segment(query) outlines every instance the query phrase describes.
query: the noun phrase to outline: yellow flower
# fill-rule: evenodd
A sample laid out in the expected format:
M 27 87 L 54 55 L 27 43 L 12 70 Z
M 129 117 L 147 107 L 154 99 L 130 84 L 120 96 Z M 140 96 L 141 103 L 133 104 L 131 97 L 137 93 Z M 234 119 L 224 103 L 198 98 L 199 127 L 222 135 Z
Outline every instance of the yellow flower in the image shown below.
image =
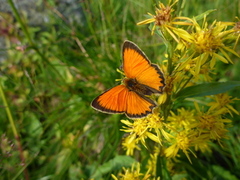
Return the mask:
M 147 120 L 149 125 L 149 129 L 151 132 L 153 128 L 155 133 L 156 131 L 157 138 L 155 141 L 153 138 L 149 137 L 151 139 L 156 142 L 158 142 L 161 146 L 162 144 L 162 135 L 166 140 L 170 139 L 170 134 L 168 133 L 164 130 L 165 124 L 164 122 L 163 124 L 163 118 L 159 117 L 159 114 L 155 113 L 152 114 L 147 117 Z
M 169 124 L 175 129 L 182 129 L 189 130 L 191 127 L 191 125 L 194 121 L 195 123 L 195 112 L 194 110 L 188 111 L 190 110 L 186 110 L 183 108 L 179 109 L 177 109 L 177 112 L 179 113 L 175 114 L 175 113 L 171 111 L 171 116 L 168 117 Z
M 124 139 L 122 145 L 124 150 L 125 148 L 126 152 L 126 155 L 133 155 L 135 149 L 141 150 L 139 149 L 141 148 L 137 146 L 138 142 L 138 139 L 137 139 L 135 134 L 131 134 L 125 138 Z
M 178 75 L 179 73 L 183 74 L 187 74 L 185 76 L 185 78 L 184 75 L 181 76 L 183 80 L 184 79 L 186 82 L 186 79 L 190 77 L 189 76 L 187 77 L 186 76 L 189 72 L 193 76 L 191 80 L 192 83 L 196 83 L 204 81 L 205 82 L 211 82 L 212 78 L 212 77 L 210 76 L 214 74 L 213 69 L 214 71 L 214 68 L 210 68 L 208 64 L 203 64 L 200 69 L 199 74 L 196 74 L 195 70 L 196 68 L 196 59 L 190 59 L 192 60 L 188 61 L 188 64 L 185 64 L 185 69 L 184 66 L 181 67 L 183 72 L 179 72 Z M 189 86 L 192 84 L 188 83 L 187 86 Z M 177 70 L 181 70 L 180 68 Z
M 145 117 L 144 119 L 137 119 L 132 122 L 131 122 L 128 120 L 121 120 L 122 123 L 128 126 L 129 127 L 124 127 L 123 131 L 130 133 L 130 137 L 131 135 L 133 139 L 130 141 L 125 141 L 123 145 L 124 145 L 125 148 L 134 147 L 132 144 L 134 140 L 137 144 L 140 141 L 146 148 L 145 139 L 148 138 L 149 138 L 159 143 L 160 143 L 159 138 L 154 134 L 148 131 L 149 127 L 148 122 Z M 132 153 L 132 150 L 128 149 L 127 152 Z M 126 144 L 129 143 L 130 143 L 130 144 Z
M 194 70 L 192 71 L 194 76 L 198 75 L 200 71 L 202 66 L 207 63 L 210 62 L 210 68 L 212 69 L 215 65 L 217 59 L 225 63 L 233 63 L 231 59 L 227 53 L 231 53 L 237 56 L 239 55 L 228 45 L 228 40 L 232 38 L 231 34 L 233 34 L 237 31 L 232 28 L 231 30 L 226 29 L 230 26 L 232 26 L 236 23 L 230 22 L 220 22 L 214 21 L 209 27 L 207 23 L 204 18 L 204 21 L 202 27 L 198 24 L 196 20 L 193 21 L 193 27 L 195 28 L 190 35 L 192 38 L 189 37 L 188 39 L 193 39 L 193 41 L 183 45 L 179 47 L 184 48 L 188 48 L 189 52 L 193 53 L 189 56 L 191 57 L 192 56 L 194 58 L 190 58 L 183 63 L 181 65 L 180 69 L 184 69 L 190 61 L 191 62 L 195 64 Z
M 209 135 L 207 134 L 200 134 L 200 135 L 196 133 L 196 139 L 194 139 L 194 145 L 195 151 L 199 151 L 199 150 L 204 153 L 207 152 L 211 152 L 210 143 Z
M 163 123 L 163 119 L 157 115 L 159 114 L 153 113 L 144 118 L 140 119 L 136 119 L 131 121 L 130 123 L 130 120 L 121 120 L 122 124 L 128 125 L 123 127 L 122 131 L 129 133 L 129 136 L 125 138 L 122 145 L 123 145 L 124 149 L 126 149 L 126 154 L 129 155 L 133 155 L 134 150 L 136 149 L 140 150 L 141 149 L 137 146 L 139 142 L 147 148 L 145 140 L 148 138 L 157 143 L 161 145 L 162 145 L 163 138 L 167 140 L 171 140 L 169 139 L 173 137 L 168 133 L 164 129 L 166 125 Z
M 183 131 L 176 133 L 176 135 L 172 140 L 170 143 L 171 143 L 171 146 L 165 149 L 165 153 L 166 157 L 172 158 L 177 156 L 179 150 L 182 150 L 183 152 L 191 163 L 191 160 L 188 154 L 189 150 L 195 157 L 195 154 L 191 151 L 190 147 L 193 145 L 191 144 L 192 140 L 190 135 L 192 134 L 188 132 L 183 130 Z
M 151 175 L 147 172 L 145 175 L 142 173 L 140 173 L 140 163 L 134 163 L 131 168 L 132 169 L 128 168 L 129 169 L 123 168 L 123 171 L 125 172 L 118 174 L 119 178 L 118 178 L 114 175 L 113 174 L 111 175 L 114 180 L 150 180 Z M 151 179 L 153 179 L 152 177 Z
M 231 121 L 227 119 L 223 119 L 219 116 L 217 116 L 209 114 L 203 114 L 198 116 L 199 123 L 198 128 L 199 132 L 203 134 L 208 133 L 210 137 L 210 139 L 215 140 L 219 140 L 222 138 L 226 138 L 226 134 L 228 131 L 224 123 L 228 123 L 231 122 Z
M 152 137 L 150 138 L 155 139 L 156 136 L 153 134 L 149 132 L 148 131 L 149 126 L 148 125 L 148 121 L 144 118 L 142 119 L 137 119 L 133 121 L 133 123 L 129 122 L 131 121 L 125 120 L 126 121 L 122 120 L 121 122 L 131 127 L 129 128 L 131 129 L 127 129 L 123 130 L 126 132 L 130 132 L 130 134 L 135 134 L 136 138 L 138 138 L 145 146 L 145 139 L 148 137 Z
M 208 107 L 209 105 L 210 107 L 209 111 L 217 111 L 223 113 L 221 114 L 225 113 L 229 113 L 233 117 L 232 112 L 238 115 L 240 115 L 238 114 L 240 113 L 229 104 L 234 102 L 232 101 L 239 100 L 240 100 L 240 99 L 236 98 L 232 98 L 232 97 L 225 93 L 221 94 L 218 94 L 214 96 L 209 97 L 215 100 L 213 101 L 215 102 L 212 102 L 208 103 Z
M 209 135 L 209 139 L 212 140 L 217 140 L 220 144 L 220 140 L 223 138 L 227 138 L 227 134 L 226 133 L 228 132 L 227 127 L 228 127 L 228 123 L 231 123 L 231 120 L 222 118 L 221 114 L 226 112 L 224 112 L 222 111 L 216 112 L 211 109 L 210 109 L 205 113 L 200 111 L 200 109 L 197 103 L 195 103 L 195 106 L 197 110 L 197 113 L 196 118 L 198 121 L 195 125 L 199 134 L 206 135 L 204 136 Z
M 186 110 L 183 108 L 179 109 L 177 109 L 177 113 L 175 115 L 175 113 L 171 111 L 171 115 L 168 118 L 168 124 L 170 127 L 170 131 L 173 138 L 169 141 L 170 145 L 169 147 L 165 149 L 165 153 L 166 157 L 172 158 L 177 156 L 179 150 L 182 150 L 185 154 L 189 160 L 191 162 L 190 158 L 188 154 L 189 150 L 195 157 L 195 154 L 191 151 L 190 147 L 193 146 L 193 141 L 195 137 L 194 127 L 191 125 L 196 122 L 195 115 L 195 110 Z
M 136 24 L 139 25 L 148 24 L 154 22 L 154 24 L 152 30 L 152 35 L 157 26 L 160 30 L 164 38 L 169 39 L 167 38 L 170 34 L 171 38 L 172 36 L 178 43 L 179 41 L 177 37 L 178 36 L 183 36 L 184 38 L 184 34 L 187 32 L 182 29 L 180 29 L 173 26 L 176 25 L 192 25 L 191 20 L 190 18 L 184 17 L 173 17 L 173 14 L 174 10 L 172 7 L 179 1 L 177 0 L 173 3 L 173 4 L 165 6 L 164 4 L 159 2 L 157 9 L 156 7 L 155 15 L 148 13 L 149 17 L 150 16 L 152 17 L 148 19 L 140 22 Z M 182 20 L 184 21 L 179 21 Z M 191 22 L 186 22 L 189 21 Z

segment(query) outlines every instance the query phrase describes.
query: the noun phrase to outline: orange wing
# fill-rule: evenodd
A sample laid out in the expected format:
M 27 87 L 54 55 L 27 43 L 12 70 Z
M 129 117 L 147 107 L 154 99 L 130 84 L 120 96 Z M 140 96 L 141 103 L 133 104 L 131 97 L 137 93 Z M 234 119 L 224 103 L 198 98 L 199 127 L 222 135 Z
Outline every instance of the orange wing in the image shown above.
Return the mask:
M 93 100 L 91 104 L 93 108 L 102 112 L 109 113 L 124 113 L 130 118 L 140 118 L 145 116 L 148 114 L 152 113 L 152 109 L 156 106 L 155 102 L 148 98 L 144 96 L 142 96 L 133 91 L 131 91 L 124 85 L 118 85 L 108 90 Z
M 164 85 L 165 87 L 164 79 L 163 75 L 159 67 L 155 64 L 151 64 L 147 57 L 140 49 L 137 45 L 129 41 L 125 41 L 123 45 L 122 55 L 123 59 L 123 70 L 127 78 L 137 79 L 138 83 L 139 83 L 147 86 L 156 90 L 156 93 L 161 93 L 163 90 Z

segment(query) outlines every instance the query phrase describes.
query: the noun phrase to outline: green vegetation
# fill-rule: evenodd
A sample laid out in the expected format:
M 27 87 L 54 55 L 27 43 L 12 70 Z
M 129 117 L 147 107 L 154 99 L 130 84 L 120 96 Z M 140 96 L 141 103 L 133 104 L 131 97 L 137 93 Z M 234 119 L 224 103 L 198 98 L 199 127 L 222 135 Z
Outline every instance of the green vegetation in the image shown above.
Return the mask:
M 54 179 L 72 180 L 83 179 L 112 179 L 111 174 L 117 175 L 123 167 L 128 168 L 136 161 L 145 166 L 152 150 L 141 146 L 141 151 L 131 156 L 126 156 L 126 152 L 122 147 L 122 141 L 126 134 L 122 129 L 125 125 L 120 121 L 127 118 L 123 115 L 108 115 L 93 110 L 90 105 L 91 101 L 105 90 L 117 84 L 116 79 L 120 79 L 121 75 L 115 71 L 121 66 L 121 45 L 127 39 L 137 44 L 147 55 L 152 62 L 157 63 L 165 59 L 166 49 L 161 38 L 155 34 L 151 35 L 147 25 L 137 26 L 136 24 L 146 18 L 147 12 L 155 13 L 156 2 L 143 0 L 118 0 L 79 1 L 78 5 L 82 15 L 78 21 L 72 18 L 70 13 L 67 17 L 57 10 L 57 1 L 42 2 L 49 18 L 48 22 L 36 27 L 29 25 L 27 17 L 20 9 L 16 9 L 12 0 L 7 0 L 12 9 L 12 14 L 0 12 L 0 32 L 6 43 L 6 49 L 1 49 L 2 59 L 0 73 L 0 161 L 0 179 L 37 179 L 41 180 Z M 211 152 L 196 152 L 197 159 L 193 154 L 189 153 L 192 163 L 188 159 L 183 152 L 175 162 L 176 172 L 168 172 L 166 159 L 158 160 L 158 166 L 165 170 L 158 174 L 163 179 L 227 179 L 232 180 L 240 178 L 240 116 L 235 114 L 226 118 L 232 119 L 232 126 L 228 128 L 228 139 L 222 139 L 221 145 L 217 142 L 212 144 Z M 239 21 L 234 17 L 240 15 L 239 1 L 222 0 L 210 1 L 195 0 L 185 2 L 180 15 L 191 18 L 211 9 L 217 9 L 208 16 L 209 25 L 216 19 L 220 21 Z M 218 60 L 215 73 L 213 77 L 214 81 L 240 81 L 240 58 L 230 53 L 229 55 L 233 63 L 225 64 Z M 240 99 L 239 85 L 227 84 L 229 95 Z M 232 105 L 239 113 L 240 109 L 240 101 L 234 101 Z M 240 55 L 239 41 L 235 50 Z M 142 167 L 141 172 L 145 175 L 147 168 Z M 186 90 L 181 92 L 185 98 L 187 95 Z M 218 86 L 212 85 L 218 93 Z M 150 141 L 148 147 L 153 147 Z M 175 105 L 181 107 L 181 103 Z

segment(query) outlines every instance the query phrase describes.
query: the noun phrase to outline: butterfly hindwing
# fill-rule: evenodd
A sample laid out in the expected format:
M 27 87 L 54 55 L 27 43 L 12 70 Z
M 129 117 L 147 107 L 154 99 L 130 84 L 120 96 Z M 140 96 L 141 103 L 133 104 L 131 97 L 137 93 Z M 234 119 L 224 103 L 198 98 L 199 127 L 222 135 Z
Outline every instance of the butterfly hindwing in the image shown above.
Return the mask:
M 93 100 L 91 104 L 93 108 L 94 108 L 100 111 L 108 113 L 124 113 L 126 110 L 126 106 L 127 90 L 125 86 L 123 85 L 119 85 L 110 89 L 103 93 Z
M 139 118 L 143 117 L 152 112 L 152 109 L 157 105 L 152 100 L 144 96 L 140 95 L 133 91 L 131 91 L 124 85 L 118 85 L 108 90 L 93 100 L 91 104 L 93 108 L 102 112 L 113 114 L 111 113 L 124 113 L 130 118 Z
M 129 41 L 125 41 L 123 45 L 122 53 L 123 63 L 123 69 L 125 74 L 127 78 L 131 78 L 136 79 L 139 83 L 147 86 L 156 90 L 155 92 L 160 94 L 163 90 L 164 85 L 165 86 L 164 82 L 164 78 L 162 73 L 159 67 L 155 64 L 151 64 L 146 55 L 140 49 L 137 45 Z
M 127 108 L 125 114 L 130 118 L 141 118 L 146 116 L 151 113 L 153 108 L 157 106 L 156 105 L 154 101 L 148 98 L 133 91 L 129 91 L 129 94 L 127 100 Z

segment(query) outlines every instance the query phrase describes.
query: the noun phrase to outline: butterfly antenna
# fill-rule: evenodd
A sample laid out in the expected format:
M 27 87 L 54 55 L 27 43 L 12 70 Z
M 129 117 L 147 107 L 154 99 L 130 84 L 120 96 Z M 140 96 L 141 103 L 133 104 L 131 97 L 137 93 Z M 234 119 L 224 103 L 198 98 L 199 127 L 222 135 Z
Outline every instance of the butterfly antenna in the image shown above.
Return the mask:
M 122 71 L 118 68 L 117 67 L 116 71 L 121 74 L 124 75 L 125 75 L 123 71 Z
M 121 81 L 123 79 L 115 79 L 115 81 Z
M 121 74 L 121 75 L 125 76 L 123 71 L 122 71 L 118 68 L 115 70 Z M 122 79 L 115 79 L 115 81 L 122 81 Z

